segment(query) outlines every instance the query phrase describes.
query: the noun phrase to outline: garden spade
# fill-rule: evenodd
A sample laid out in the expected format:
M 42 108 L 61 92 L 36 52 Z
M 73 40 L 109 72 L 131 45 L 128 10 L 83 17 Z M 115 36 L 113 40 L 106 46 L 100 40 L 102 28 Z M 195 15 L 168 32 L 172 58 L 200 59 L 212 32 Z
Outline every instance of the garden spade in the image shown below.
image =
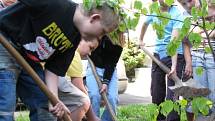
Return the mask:
M 104 91 L 101 95 L 104 100 L 104 101 L 109 112 L 113 121 L 117 121 L 117 119 L 112 107 L 109 101 L 105 92 Z M 90 58 L 89 57 L 88 55 L 87 57 L 88 61 L 91 68 L 94 76 L 99 88 L 103 87 L 102 86 L 101 80 L 97 72 L 94 64 Z
M 38 86 L 44 93 L 48 98 L 53 105 L 57 104 L 59 100 L 55 96 L 47 87 L 43 82 L 41 79 L 28 63 L 17 51 L 7 40 L 0 32 L 0 42 L 7 50 L 16 60 L 29 74 L 33 79 Z M 69 114 L 65 113 L 64 112 L 63 120 L 66 121 L 72 121 Z
M 174 90 L 175 95 L 178 96 L 183 96 L 185 98 L 201 96 L 207 96 L 210 92 L 210 90 L 209 89 L 204 87 L 195 80 L 191 78 L 184 82 L 182 82 L 182 80 L 176 75 L 173 74 L 169 77 L 175 82 L 175 86 L 171 86 L 169 87 L 173 92 Z M 170 71 L 170 69 L 156 58 L 146 49 L 143 47 L 140 48 L 156 63 L 167 75 Z

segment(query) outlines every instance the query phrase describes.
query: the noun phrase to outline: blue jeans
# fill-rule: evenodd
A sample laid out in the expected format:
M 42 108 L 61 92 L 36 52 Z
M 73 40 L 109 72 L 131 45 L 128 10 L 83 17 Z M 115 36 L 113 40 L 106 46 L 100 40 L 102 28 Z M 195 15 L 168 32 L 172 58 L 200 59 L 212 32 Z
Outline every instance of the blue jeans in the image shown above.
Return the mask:
M 57 119 L 48 111 L 48 99 L 43 93 L 34 81 L 29 75 L 26 71 L 22 70 L 19 76 L 17 84 L 17 93 L 20 98 L 29 109 L 30 111 L 30 120 L 33 121 L 53 121 Z M 29 63 L 39 76 L 43 81 L 45 80 L 45 76 L 44 71 L 41 65 L 36 63 Z
M 87 68 L 86 77 L 86 83 L 88 90 L 89 95 L 90 97 L 93 110 L 99 118 L 100 116 L 100 111 L 101 95 L 100 95 L 98 86 L 94 76 L 90 67 Z M 118 80 L 116 72 L 116 70 L 115 70 L 112 77 L 110 82 L 108 86 L 108 90 L 107 95 L 109 101 L 112 106 L 113 109 L 116 115 L 116 111 L 118 100 Z M 101 116 L 102 121 L 112 121 L 111 116 L 106 107 L 102 115 Z M 98 68 L 96 68 L 96 70 L 100 77 L 101 78 L 103 77 L 104 69 Z
M 15 93 L 16 85 L 16 81 L 14 72 L 9 70 L 0 70 L 0 121 L 14 121 L 13 116 L 16 104 L 16 91 Z
M 215 64 L 214 59 L 212 54 L 208 54 L 203 51 L 193 51 L 192 54 L 192 58 L 193 74 L 193 78 L 201 84 L 201 85 L 206 87 L 210 89 L 211 93 L 209 94 L 208 98 L 214 102 L 215 102 L 215 78 L 214 74 L 215 70 Z M 196 74 L 196 70 L 198 67 L 202 67 L 203 69 L 203 73 L 202 75 L 198 75 Z
M 17 92 L 21 98 L 24 103 L 29 107 L 30 113 L 30 117 L 31 121 L 54 121 L 54 117 L 48 112 L 48 108 L 47 105 L 48 99 L 47 98 L 34 82 L 32 78 L 23 70 L 22 70 L 20 74 L 19 73 L 20 72 L 21 68 L 20 67 L 14 59 L 2 45 L 0 43 L 0 121 L 14 121 L 13 116 L 16 104 L 16 82 L 17 82 Z M 43 81 L 44 79 L 44 73 L 42 68 L 41 65 L 34 63 L 30 63 L 30 64 L 38 74 L 41 78 Z M 10 42 L 10 37 L 8 37 L 5 33 L 0 31 L 1 35 L 2 33 Z M 17 81 L 18 73 L 19 75 L 18 83 Z
M 0 121 L 13 121 L 13 115 L 15 110 L 16 102 L 16 80 L 20 69 L 17 63 L 16 62 L 6 49 L 0 43 Z M 2 31 L 1 34 L 3 34 Z

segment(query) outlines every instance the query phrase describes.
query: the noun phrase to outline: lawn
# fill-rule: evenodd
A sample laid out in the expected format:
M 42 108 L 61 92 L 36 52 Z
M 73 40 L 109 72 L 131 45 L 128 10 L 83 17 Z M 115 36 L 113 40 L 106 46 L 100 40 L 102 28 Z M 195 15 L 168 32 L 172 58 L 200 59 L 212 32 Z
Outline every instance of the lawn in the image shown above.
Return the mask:
M 118 121 L 144 121 L 143 116 L 143 114 L 144 116 L 143 111 L 144 113 L 143 108 L 145 106 L 141 105 L 130 105 L 126 106 L 119 106 L 118 108 L 117 117 Z M 15 114 L 15 118 L 16 120 L 14 121 L 30 121 L 28 117 L 29 113 L 28 111 L 18 111 L 20 112 L 16 112 Z

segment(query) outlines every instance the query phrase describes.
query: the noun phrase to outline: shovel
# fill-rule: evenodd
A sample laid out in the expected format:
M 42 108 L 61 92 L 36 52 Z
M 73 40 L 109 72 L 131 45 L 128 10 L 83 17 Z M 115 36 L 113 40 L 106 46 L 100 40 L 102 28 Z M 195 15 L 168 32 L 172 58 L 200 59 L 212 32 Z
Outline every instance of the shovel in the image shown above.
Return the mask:
M 172 74 L 170 77 L 175 82 L 175 86 L 171 86 L 167 88 L 170 88 L 175 94 L 175 96 L 183 96 L 185 98 L 195 97 L 202 96 L 208 96 L 206 95 L 210 94 L 210 90 L 209 89 L 204 87 L 201 85 L 195 80 L 191 78 L 186 81 L 187 82 L 182 82 L 177 75 Z M 146 49 L 143 46 L 141 49 L 158 65 L 167 75 L 170 71 L 170 69 L 156 58 Z
M 56 105 L 58 102 L 59 101 L 55 96 L 47 87 L 43 82 L 41 79 L 28 63 L 26 61 L 17 51 L 7 40 L 0 32 L 0 42 L 8 51 L 17 61 L 29 74 L 33 79 L 38 86 L 44 93 L 48 98 L 53 105 Z M 69 115 L 70 114 L 64 113 L 63 120 L 66 121 L 72 121 Z
M 109 101 L 105 92 L 104 92 L 100 95 L 102 95 L 102 99 L 103 98 L 107 108 L 110 114 L 113 121 L 117 121 L 117 119 L 112 107 Z M 92 70 L 94 76 L 99 88 L 103 87 L 102 86 L 101 80 L 100 77 L 99 77 L 94 64 L 90 58 L 89 57 L 88 55 L 87 57 L 88 61 Z

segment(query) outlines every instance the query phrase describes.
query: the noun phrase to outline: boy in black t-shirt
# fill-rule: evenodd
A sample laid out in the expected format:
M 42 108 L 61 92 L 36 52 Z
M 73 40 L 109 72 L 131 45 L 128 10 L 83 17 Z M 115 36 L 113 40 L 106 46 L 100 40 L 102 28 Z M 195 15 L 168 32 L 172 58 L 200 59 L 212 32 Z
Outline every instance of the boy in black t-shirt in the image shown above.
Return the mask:
M 76 49 L 80 41 L 80 37 L 88 41 L 101 38 L 105 34 L 114 30 L 118 25 L 118 15 L 110 8 L 106 2 L 99 7 L 92 5 L 92 8 L 88 10 L 84 9 L 82 5 L 78 5 L 69 0 L 19 0 L 18 3 L 0 12 L 0 31 L 12 44 L 16 48 L 17 48 L 22 55 L 46 83 L 48 87 L 56 96 L 58 95 L 57 88 L 57 84 L 58 76 L 64 76 L 73 57 Z M 15 99 L 7 99 L 7 95 L 15 95 L 15 81 L 16 83 L 15 74 L 19 68 L 14 60 L 7 52 L 0 53 L 0 85 L 5 85 L 0 87 L 0 104 L 6 106 L 0 106 L 0 121 L 11 121 L 15 105 Z M 19 95 L 23 101 L 30 109 L 31 120 L 37 121 L 49 120 L 39 117 L 39 114 L 44 112 L 44 108 L 47 102 L 47 98 L 43 94 L 34 82 L 25 71 L 21 70 L 19 76 L 19 80 L 17 86 L 17 90 Z M 53 107 L 49 105 L 49 110 L 58 117 L 61 117 L 67 109 L 61 101 Z M 40 62 L 45 62 L 45 70 L 42 69 Z M 4 47 L 0 46 L 1 50 Z
M 118 44 L 114 44 L 111 39 L 107 36 L 104 36 L 99 46 L 92 53 L 90 57 L 95 65 L 96 67 L 96 71 L 101 78 L 102 82 L 102 85 L 100 89 L 98 86 L 92 70 L 91 67 L 88 67 L 86 73 L 86 84 L 91 102 L 92 108 L 95 113 L 96 113 L 97 117 L 101 116 L 101 120 L 104 121 L 112 121 L 111 116 L 108 110 L 107 111 L 107 107 L 105 108 L 103 113 L 101 115 L 100 112 L 100 105 L 102 100 L 101 95 L 102 92 L 106 92 L 107 94 L 108 99 L 112 107 L 115 114 L 116 114 L 118 99 L 118 93 L 117 82 L 118 80 L 116 72 L 116 66 L 122 52 L 123 48 L 122 49 L 123 43 L 123 39 L 119 41 L 122 42 Z

